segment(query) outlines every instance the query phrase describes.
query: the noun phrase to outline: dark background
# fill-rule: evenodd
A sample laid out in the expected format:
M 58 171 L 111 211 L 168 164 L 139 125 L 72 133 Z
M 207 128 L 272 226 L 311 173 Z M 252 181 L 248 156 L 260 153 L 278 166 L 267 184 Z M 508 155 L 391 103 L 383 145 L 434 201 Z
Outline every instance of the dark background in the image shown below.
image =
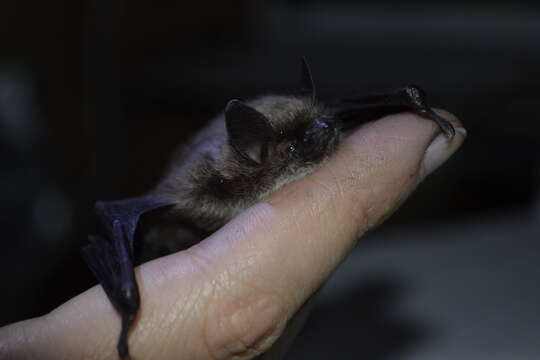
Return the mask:
M 228 99 L 292 90 L 298 76 L 299 56 L 308 57 L 321 99 L 331 100 L 346 94 L 416 83 L 425 88 L 433 105 L 447 109 L 460 116 L 470 134 L 465 144 L 449 162 L 428 179 L 386 225 L 364 239 L 322 293 L 318 306 L 291 351 L 290 359 L 533 359 L 540 355 L 539 281 L 540 277 L 540 204 L 538 195 L 540 168 L 540 6 L 534 1 L 449 1 L 433 3 L 426 1 L 252 1 L 114 1 L 23 0 L 0 2 L 0 181 L 2 230 L 0 325 L 45 313 L 96 283 L 78 255 L 88 233 L 94 232 L 93 201 L 132 197 L 150 189 L 158 179 L 172 149 L 223 108 Z

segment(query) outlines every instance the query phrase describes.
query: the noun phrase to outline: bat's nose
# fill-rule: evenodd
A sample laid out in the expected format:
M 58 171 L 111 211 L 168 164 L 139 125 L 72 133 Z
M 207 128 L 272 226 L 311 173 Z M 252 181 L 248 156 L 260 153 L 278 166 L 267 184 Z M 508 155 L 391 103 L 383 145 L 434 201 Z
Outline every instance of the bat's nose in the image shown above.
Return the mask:
M 316 122 L 315 121 L 317 127 L 321 129 L 328 129 L 330 126 L 327 121 L 325 121 L 321 119 L 317 119 Z
M 336 128 L 335 119 L 329 116 L 325 116 L 320 118 L 315 121 L 315 125 L 318 130 L 323 133 L 331 133 L 335 132 Z

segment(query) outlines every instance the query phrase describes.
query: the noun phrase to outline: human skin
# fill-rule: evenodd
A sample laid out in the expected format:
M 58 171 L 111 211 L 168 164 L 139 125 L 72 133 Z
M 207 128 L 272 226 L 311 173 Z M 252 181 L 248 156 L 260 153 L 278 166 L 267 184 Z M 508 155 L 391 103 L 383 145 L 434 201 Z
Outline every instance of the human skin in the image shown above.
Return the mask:
M 365 125 L 350 135 L 325 165 L 303 179 L 289 184 L 272 195 L 265 201 L 248 208 L 217 232 L 190 249 L 148 262 L 135 269 L 141 294 L 141 310 L 130 334 L 130 351 L 134 359 L 250 359 L 268 350 L 278 339 L 302 306 L 323 284 L 365 232 L 379 224 L 394 211 L 421 182 L 430 173 L 445 161 L 463 143 L 466 133 L 457 119 L 447 112 L 439 111 L 441 115 L 452 121 L 458 133 L 451 141 L 443 136 L 434 122 L 408 113 L 393 115 Z M 100 286 L 94 286 L 46 315 L 0 328 L 0 359 L 117 359 L 116 342 L 120 325 L 119 317 Z

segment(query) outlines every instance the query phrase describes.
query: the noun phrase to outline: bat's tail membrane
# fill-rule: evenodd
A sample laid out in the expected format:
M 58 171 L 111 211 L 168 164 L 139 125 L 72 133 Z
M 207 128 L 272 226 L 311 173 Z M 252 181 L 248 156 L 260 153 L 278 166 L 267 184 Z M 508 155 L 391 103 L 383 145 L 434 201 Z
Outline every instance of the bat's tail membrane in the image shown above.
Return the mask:
M 112 304 L 119 312 L 122 318 L 122 328 L 118 343 L 118 351 L 120 356 L 125 359 L 129 354 L 129 349 L 127 341 L 129 328 L 136 316 L 140 305 L 140 299 L 138 287 L 134 274 L 133 255 L 134 237 L 137 224 L 141 215 L 147 212 L 157 208 L 173 205 L 173 201 L 169 201 L 158 195 L 148 195 L 137 198 L 110 202 L 96 202 L 96 212 L 107 233 L 108 237 L 96 236 L 89 236 L 89 244 L 81 250 L 83 258 L 102 286 Z

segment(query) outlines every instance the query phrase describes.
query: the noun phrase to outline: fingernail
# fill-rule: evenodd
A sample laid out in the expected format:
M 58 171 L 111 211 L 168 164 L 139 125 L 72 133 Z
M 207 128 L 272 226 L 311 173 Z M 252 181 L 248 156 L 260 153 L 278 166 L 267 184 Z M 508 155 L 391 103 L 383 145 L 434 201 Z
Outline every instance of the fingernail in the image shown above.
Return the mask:
M 456 134 L 451 140 L 444 134 L 442 133 L 437 136 L 428 147 L 426 151 L 422 162 L 421 169 L 422 177 L 424 178 L 429 175 L 439 167 L 461 146 L 467 135 L 466 129 L 462 127 L 455 128 Z

